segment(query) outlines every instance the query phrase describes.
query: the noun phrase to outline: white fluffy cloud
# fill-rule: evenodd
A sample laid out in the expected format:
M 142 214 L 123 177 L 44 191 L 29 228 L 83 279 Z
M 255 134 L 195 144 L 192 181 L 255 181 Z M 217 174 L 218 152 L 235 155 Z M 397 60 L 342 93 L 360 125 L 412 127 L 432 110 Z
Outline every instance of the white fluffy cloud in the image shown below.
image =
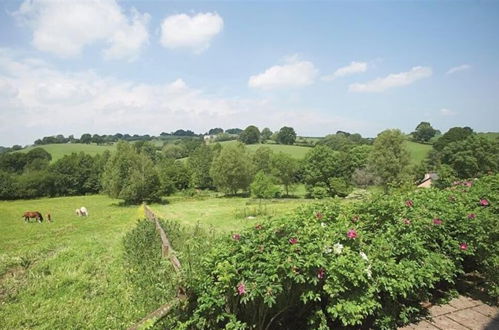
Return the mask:
M 462 65 L 450 68 L 446 73 L 448 75 L 458 72 L 463 71 L 469 70 L 472 67 L 468 64 L 464 64 Z
M 219 96 L 211 94 L 202 89 L 189 86 L 184 80 L 178 79 L 163 83 L 141 83 L 98 74 L 94 71 L 79 71 L 75 72 L 61 71 L 42 61 L 35 59 L 26 59 L 8 50 L 0 49 L 0 145 L 28 144 L 44 136 L 59 134 L 79 136 L 84 133 L 113 134 L 117 132 L 135 134 L 158 134 L 163 131 L 167 132 L 182 128 L 204 133 L 213 127 L 245 127 L 250 124 L 278 129 L 284 125 L 292 126 L 300 134 L 326 134 L 330 127 L 337 127 L 349 131 L 364 131 L 371 123 L 358 122 L 330 114 L 325 114 L 316 109 L 306 108 L 290 108 L 288 104 L 282 105 L 278 102 L 259 97 L 255 99 Z
M 297 56 L 292 56 L 286 60 L 286 64 L 282 65 L 276 65 L 271 67 L 264 72 L 250 77 L 248 82 L 248 86 L 254 88 L 258 88 L 266 90 L 282 88 L 297 87 L 301 87 L 309 85 L 313 83 L 319 71 L 315 67 L 312 62 L 308 61 L 299 60 Z
M 149 37 L 147 26 L 151 16 L 146 13 L 142 14 L 132 8 L 129 16 L 125 15 L 122 9 L 115 0 L 88 0 L 82 1 L 74 0 L 66 1 L 44 0 L 25 0 L 14 15 L 32 29 L 33 33 L 32 45 L 42 51 L 49 52 L 61 57 L 70 57 L 79 55 L 84 47 L 100 42 L 104 42 L 107 46 L 103 51 L 104 57 L 108 59 L 123 59 L 134 60 L 138 55 L 142 47 L 148 43 Z
M 452 116 L 456 114 L 456 112 L 446 108 L 441 108 L 443 109 L 439 109 L 441 110 L 439 111 L 442 116 Z
M 332 75 L 324 76 L 322 79 L 326 81 L 330 81 L 340 77 L 348 76 L 353 74 L 365 72 L 367 71 L 368 65 L 366 62 L 358 62 L 352 61 L 348 66 L 342 67 L 336 70 Z
M 349 91 L 354 92 L 382 92 L 390 88 L 406 86 L 411 84 L 418 80 L 426 78 L 432 76 L 432 69 L 429 67 L 416 66 L 407 72 L 403 72 L 395 74 L 391 74 L 385 77 L 376 79 L 365 83 L 356 83 L 349 85 Z
M 200 53 L 209 48 L 212 38 L 222 31 L 224 23 L 222 17 L 215 13 L 201 13 L 191 16 L 185 14 L 181 14 L 169 16 L 164 19 L 161 25 L 161 37 L 160 41 L 163 46 L 170 49 L 185 48 L 192 50 L 196 53 Z

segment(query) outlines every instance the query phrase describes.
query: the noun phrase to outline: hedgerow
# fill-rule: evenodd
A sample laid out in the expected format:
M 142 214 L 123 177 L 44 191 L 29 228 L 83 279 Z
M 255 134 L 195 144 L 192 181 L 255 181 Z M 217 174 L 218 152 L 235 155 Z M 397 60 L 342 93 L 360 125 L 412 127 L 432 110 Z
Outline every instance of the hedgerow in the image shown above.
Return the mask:
M 292 216 L 271 219 L 248 229 L 218 240 L 203 258 L 187 284 L 190 298 L 184 311 L 169 319 L 169 325 L 176 328 L 219 329 L 271 329 L 326 329 L 351 326 L 389 329 L 408 322 L 421 311 L 420 302 L 430 300 L 438 288 L 451 288 L 458 277 L 466 272 L 477 272 L 484 276 L 491 295 L 498 297 L 499 233 L 498 218 L 499 176 L 495 175 L 468 182 L 457 182 L 448 190 L 429 189 L 375 196 L 366 202 L 350 203 L 329 202 L 303 207 Z

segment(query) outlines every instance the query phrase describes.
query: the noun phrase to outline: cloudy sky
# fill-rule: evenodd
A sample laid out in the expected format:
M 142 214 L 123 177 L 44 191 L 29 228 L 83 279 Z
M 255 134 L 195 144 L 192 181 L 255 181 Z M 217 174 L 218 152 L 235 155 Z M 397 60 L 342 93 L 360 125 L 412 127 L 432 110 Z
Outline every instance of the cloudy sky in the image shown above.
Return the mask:
M 294 127 L 299 135 L 318 136 L 342 130 L 373 136 L 385 128 L 398 128 L 410 133 L 420 121 L 429 121 L 442 132 L 453 126 L 470 126 L 478 131 L 499 131 L 499 1 L 289 1 L 202 1 L 28 0 L 24 1 L 2 0 L 0 4 L 0 145 L 31 144 L 36 138 L 58 134 L 79 136 L 84 133 L 112 134 L 119 133 L 156 135 L 181 128 L 203 133 L 214 127 L 231 128 L 253 124 L 275 130 L 285 125 Z

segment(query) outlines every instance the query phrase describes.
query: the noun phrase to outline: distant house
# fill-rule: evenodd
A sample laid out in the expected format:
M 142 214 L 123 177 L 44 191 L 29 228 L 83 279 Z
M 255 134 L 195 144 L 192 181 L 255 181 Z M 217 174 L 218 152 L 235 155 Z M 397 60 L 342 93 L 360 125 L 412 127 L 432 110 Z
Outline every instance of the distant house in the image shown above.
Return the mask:
M 429 172 L 431 173 L 426 173 L 423 179 L 419 182 L 417 187 L 420 188 L 427 188 L 431 187 L 434 181 L 438 180 L 438 174 L 433 172 Z

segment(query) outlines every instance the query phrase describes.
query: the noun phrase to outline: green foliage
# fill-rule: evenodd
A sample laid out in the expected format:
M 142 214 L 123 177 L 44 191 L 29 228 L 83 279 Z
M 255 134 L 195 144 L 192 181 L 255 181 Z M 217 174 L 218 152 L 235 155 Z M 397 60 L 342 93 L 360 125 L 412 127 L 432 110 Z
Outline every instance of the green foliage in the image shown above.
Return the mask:
M 461 141 L 465 139 L 474 132 L 473 131 L 472 129 L 468 127 L 454 127 L 450 129 L 439 138 L 433 145 L 435 149 L 440 151 L 444 149 L 447 145 L 453 142 Z
M 330 186 L 331 188 L 334 192 L 334 196 L 345 197 L 351 193 L 353 189 L 351 185 L 343 178 L 331 178 L 330 181 Z
M 220 190 L 229 193 L 236 194 L 240 189 L 247 191 L 252 180 L 253 170 L 253 166 L 250 157 L 249 157 L 243 144 L 237 144 L 235 145 L 229 145 L 223 148 L 218 156 L 214 160 L 210 170 L 210 174 L 216 187 Z
M 272 155 L 271 162 L 272 171 L 271 172 L 274 177 L 278 179 L 279 183 L 283 185 L 285 189 L 286 196 L 289 196 L 290 190 L 292 190 L 293 186 L 297 181 L 297 176 L 299 169 L 299 162 L 295 159 L 289 155 L 282 152 Z
M 434 129 L 429 122 L 423 122 L 419 123 L 415 130 L 412 134 L 413 138 L 416 142 L 427 143 L 435 136 L 440 133 L 439 131 Z
M 497 223 L 499 190 L 499 176 L 495 175 L 446 191 L 428 189 L 390 195 L 378 195 L 364 202 L 340 205 L 336 201 L 304 207 L 294 215 L 269 220 L 220 240 L 202 261 L 202 268 L 190 287 L 195 296 L 188 303 L 189 315 L 184 319 L 178 319 L 177 327 L 200 329 L 236 328 L 240 329 L 291 328 L 307 329 L 348 327 L 393 329 L 414 319 L 421 309 L 420 302 L 430 300 L 443 288 L 451 287 L 459 275 L 469 271 L 477 271 L 486 275 L 491 294 L 497 295 L 497 273 L 499 248 Z M 486 199 L 489 206 L 479 202 Z
M 261 132 L 261 140 L 263 143 L 271 138 L 271 137 L 273 133 L 270 129 L 266 127 Z
M 255 126 L 253 125 L 249 125 L 245 130 L 240 133 L 239 138 L 240 141 L 245 144 L 254 144 L 259 143 L 260 139 L 260 133 L 259 129 Z
M 190 167 L 186 166 L 184 162 L 176 160 L 170 158 L 166 158 L 161 161 L 157 166 L 157 170 L 160 181 L 161 191 L 164 195 L 169 195 L 177 191 L 187 189 L 191 187 L 191 176 Z
M 333 178 L 342 176 L 342 164 L 340 158 L 340 153 L 326 146 L 318 145 L 311 150 L 307 155 L 304 162 L 303 174 L 305 183 L 309 192 L 316 186 L 322 187 L 326 189 L 329 196 L 335 196 L 335 190 L 331 185 L 331 179 Z
M 159 178 L 152 161 L 146 155 L 137 153 L 133 146 L 126 142 L 120 141 L 117 145 L 117 150 L 111 157 L 107 163 L 102 178 L 102 183 L 104 191 L 111 197 L 124 199 L 125 203 L 139 203 L 145 201 L 154 201 L 160 199 L 160 183 Z
M 404 145 L 405 137 L 399 130 L 385 130 L 377 136 L 374 142 L 372 151 L 371 151 L 369 163 L 375 174 L 380 180 L 386 191 L 389 186 L 400 186 L 406 178 L 406 171 L 409 164 L 409 154 Z
M 272 158 L 274 155 L 273 150 L 266 146 L 262 146 L 255 150 L 251 157 L 253 162 L 255 171 L 257 172 L 262 171 L 266 174 L 271 174 L 272 170 Z
M 257 198 L 264 199 L 268 199 L 276 197 L 279 192 L 279 188 L 273 183 L 275 179 L 270 176 L 265 174 L 263 171 L 259 171 L 255 176 L 252 183 L 250 187 L 251 195 Z
M 468 178 L 481 176 L 488 173 L 496 173 L 499 169 L 499 142 L 490 140 L 472 133 L 470 136 L 463 140 L 449 143 L 441 150 L 441 163 L 448 165 L 453 169 L 459 178 Z
M 102 170 L 96 160 L 98 159 L 82 152 L 77 154 L 75 153 L 65 156 L 54 163 L 50 168 L 50 172 L 54 174 L 55 180 L 54 184 L 58 195 L 79 195 L 89 193 L 98 193 L 101 187 L 100 182 L 100 177 Z
M 202 189 L 207 188 L 211 188 L 213 185 L 213 181 L 210 175 L 210 170 L 214 156 L 213 150 L 207 145 L 203 144 L 194 151 L 188 159 L 187 163 L 191 173 L 192 173 L 192 180 L 193 186 Z
M 176 293 L 176 287 L 178 280 L 174 274 L 172 267 L 167 259 L 162 258 L 161 240 L 154 223 L 148 220 L 142 220 L 137 222 L 137 226 L 123 237 L 124 253 L 124 267 L 127 279 L 132 285 L 134 289 L 134 295 L 140 304 L 151 310 L 155 309 L 160 305 L 175 297 Z M 174 230 L 179 228 L 171 225 L 168 229 L 168 235 L 179 235 Z
M 292 127 L 289 127 L 285 126 L 281 128 L 277 134 L 276 138 L 276 142 L 280 144 L 289 145 L 295 144 L 294 143 L 296 139 L 296 133 Z

